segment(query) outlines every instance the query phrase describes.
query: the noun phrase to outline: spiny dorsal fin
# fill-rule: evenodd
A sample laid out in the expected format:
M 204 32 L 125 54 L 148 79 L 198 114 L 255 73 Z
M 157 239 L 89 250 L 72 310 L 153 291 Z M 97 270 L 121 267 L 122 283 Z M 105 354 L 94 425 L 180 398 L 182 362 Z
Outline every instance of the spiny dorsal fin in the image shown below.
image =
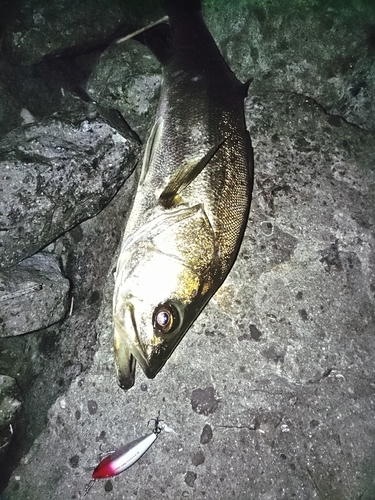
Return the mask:
M 164 208 L 170 208 L 181 203 L 181 192 L 194 181 L 197 177 L 208 164 L 226 140 L 226 138 L 210 148 L 206 154 L 198 161 L 192 161 L 177 171 L 171 178 L 158 199 L 160 203 Z

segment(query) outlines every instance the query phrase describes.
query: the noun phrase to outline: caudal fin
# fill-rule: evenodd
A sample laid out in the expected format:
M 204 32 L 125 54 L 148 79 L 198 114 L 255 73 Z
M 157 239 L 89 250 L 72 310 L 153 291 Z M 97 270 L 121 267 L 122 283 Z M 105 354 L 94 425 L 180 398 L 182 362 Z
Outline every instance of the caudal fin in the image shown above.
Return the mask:
M 164 0 L 164 6 L 165 10 L 168 15 L 172 15 L 177 13 L 190 12 L 200 12 L 201 8 L 201 0 Z

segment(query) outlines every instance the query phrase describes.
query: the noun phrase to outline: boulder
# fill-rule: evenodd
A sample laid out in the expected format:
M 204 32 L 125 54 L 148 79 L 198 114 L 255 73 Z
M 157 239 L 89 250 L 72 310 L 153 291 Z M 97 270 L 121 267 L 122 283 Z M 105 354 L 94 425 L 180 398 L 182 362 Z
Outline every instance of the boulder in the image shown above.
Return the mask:
M 62 275 L 57 258 L 51 254 L 41 252 L 10 268 L 0 269 L 0 337 L 19 335 L 45 328 L 64 318 L 68 312 L 70 281 Z
M 79 223 L 97 214 L 113 197 L 132 171 L 137 161 L 139 145 L 133 138 L 121 135 L 93 111 L 89 116 L 70 117 L 69 119 L 51 118 L 24 126 L 11 132 L 0 141 L 0 170 L 3 174 L 0 186 L 0 267 L 8 266 L 32 255 L 46 246 L 59 236 Z
M 13 424 L 21 407 L 21 403 L 19 400 L 19 391 L 17 385 L 16 380 L 6 375 L 0 375 L 0 461 L 4 457 L 12 439 L 13 435 Z

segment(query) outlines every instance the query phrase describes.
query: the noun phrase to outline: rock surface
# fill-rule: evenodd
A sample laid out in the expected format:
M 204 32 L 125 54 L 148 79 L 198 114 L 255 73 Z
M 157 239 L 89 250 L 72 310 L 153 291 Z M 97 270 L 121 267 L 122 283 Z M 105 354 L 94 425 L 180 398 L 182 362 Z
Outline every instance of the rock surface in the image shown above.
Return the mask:
M 108 273 L 113 274 L 111 269 L 112 259 L 120 240 L 121 228 L 134 191 L 133 175 L 106 208 L 95 217 L 83 222 L 50 245 L 48 250 L 59 255 L 65 274 L 72 284 L 71 297 L 69 307 L 70 313 L 62 324 L 56 324 L 28 335 L 0 339 L 0 373 L 5 373 L 16 379 L 22 396 L 23 406 L 14 426 L 14 434 L 6 460 L 2 464 L 2 473 L 0 477 L 0 491 L 4 488 L 6 481 L 14 466 L 28 450 L 35 439 L 46 426 L 48 410 L 58 396 L 64 393 L 75 378 L 91 366 L 99 332 L 96 328 L 95 322 L 103 296 L 104 284 Z
M 214 2 L 205 2 L 205 19 L 232 67 L 241 79 L 254 78 L 246 104 L 246 116 L 255 149 L 256 175 L 251 213 L 241 252 L 229 276 L 157 377 L 149 381 L 138 369 L 135 386 L 127 393 L 116 386 L 112 347 L 112 320 L 113 268 L 134 185 L 133 176 L 101 212 L 58 238 L 48 249 L 60 257 L 65 275 L 72 281 L 73 313 L 64 323 L 30 335 L 0 340 L 0 371 L 18 379 L 24 399 L 23 414 L 31 424 L 17 427 L 10 450 L 18 438 L 18 463 L 3 494 L 4 500 L 66 500 L 82 498 L 100 455 L 149 432 L 147 421 L 158 413 L 177 434 L 163 432 L 148 453 L 130 469 L 118 477 L 95 483 L 89 494 L 91 499 L 149 499 L 166 498 L 279 500 L 292 498 L 330 500 L 375 498 L 374 416 L 375 396 L 373 356 L 375 345 L 375 234 L 374 230 L 375 202 L 374 78 L 373 74 L 375 7 L 354 1 L 331 3 L 293 2 L 281 11 L 273 2 Z M 120 91 L 111 101 L 115 109 L 121 98 Z M 100 62 L 105 68 L 110 49 Z M 125 100 L 121 111 L 126 118 Z
M 149 382 L 139 370 L 135 388 L 126 394 L 116 387 L 111 348 L 111 308 L 112 278 L 107 284 L 103 310 L 97 325 L 101 346 L 89 371 L 75 380 L 69 389 L 50 409 L 48 426 L 17 471 L 18 480 L 12 480 L 4 498 L 19 499 L 27 493 L 31 500 L 54 489 L 56 499 L 80 498 L 90 477 L 86 470 L 97 465 L 100 449 L 109 450 L 146 432 L 145 422 L 161 408 L 162 416 L 179 435 L 164 434 L 139 464 L 111 482 L 113 499 L 126 492 L 127 498 L 242 498 L 252 490 L 252 498 L 356 498 L 372 498 L 372 416 L 374 409 L 371 352 L 374 348 L 373 233 L 364 219 L 371 217 L 373 206 L 365 203 L 359 215 L 348 202 L 349 179 L 355 178 L 355 188 L 350 195 L 367 196 L 374 181 L 374 172 L 365 161 L 373 146 L 372 137 L 348 125 L 338 128 L 327 125 L 325 114 L 315 106 L 281 97 L 277 100 L 256 102 L 256 96 L 247 102 L 258 168 L 253 208 L 248 230 L 239 258 L 229 278 L 155 380 Z M 342 142 L 342 135 L 351 138 L 351 153 L 339 160 L 345 175 L 337 174 L 330 152 Z M 264 120 L 273 116 L 275 107 L 281 111 L 267 138 L 259 130 Z M 313 147 L 306 150 L 292 146 L 301 134 L 310 138 L 315 133 Z M 109 485 L 100 482 L 89 492 L 92 498 L 101 498 Z M 202 444 L 201 434 L 208 423 L 214 433 L 209 445 Z M 298 126 L 296 133 L 288 128 L 289 115 L 284 108 L 289 108 Z M 205 461 L 193 467 L 189 457 L 201 451 Z M 41 458 L 53 454 L 52 468 L 46 471 Z M 213 410 L 195 412 L 198 393 L 200 406 Z M 212 397 L 212 380 L 218 396 Z M 319 162 L 314 147 L 319 147 Z
M 3 460 L 5 456 L 13 436 L 13 429 L 12 425 L 14 422 L 19 411 L 21 404 L 17 398 L 19 397 L 19 390 L 15 380 L 8 376 L 0 375 L 0 460 Z
M 122 113 L 133 130 L 138 133 L 141 138 L 145 141 L 150 122 L 155 115 L 161 82 L 161 65 L 145 46 L 133 40 L 113 46 L 103 53 L 87 83 L 86 90 L 93 99 L 105 107 L 118 109 Z
M 208 24 L 222 51 L 229 61 L 236 75 L 244 81 L 253 77 L 252 91 L 271 93 L 288 92 L 312 98 L 333 121 L 345 120 L 367 130 L 375 132 L 375 79 L 373 6 L 364 2 L 334 0 L 327 6 L 322 2 L 296 1 L 280 4 L 273 2 L 235 0 L 235 5 L 231 2 L 223 2 L 218 10 L 216 2 L 207 2 Z M 231 18 L 231 30 L 225 29 L 226 18 Z
M 57 258 L 53 255 L 41 252 L 23 261 L 17 266 L 0 270 L 0 337 L 4 337 L 22 334 L 45 328 L 63 319 L 68 312 L 70 283 L 61 273 Z
M 97 116 L 94 109 L 93 114 L 88 116 L 69 117 L 65 120 L 54 118 L 25 126 L 10 133 L 0 141 L 0 169 L 2 173 L 0 189 L 0 265 L 8 266 L 34 254 L 62 234 L 84 220 L 95 215 L 110 201 L 133 170 L 137 160 L 138 144 L 131 138 L 126 138 Z
M 48 2 L 41 0 L 26 0 L 10 16 L 3 38 L 3 48 L 8 58 L 17 63 L 28 64 L 36 64 L 47 58 L 52 58 L 68 52 L 86 51 L 94 46 L 98 46 L 108 37 L 113 38 L 116 31 L 120 33 L 129 32 L 130 26 L 134 25 L 135 21 L 147 24 L 149 17 L 141 14 L 157 15 L 157 3 L 143 0 L 122 2 L 113 2 L 109 3 L 105 0 L 99 0 L 94 3 L 86 0 L 78 3 L 67 0 L 52 0 Z

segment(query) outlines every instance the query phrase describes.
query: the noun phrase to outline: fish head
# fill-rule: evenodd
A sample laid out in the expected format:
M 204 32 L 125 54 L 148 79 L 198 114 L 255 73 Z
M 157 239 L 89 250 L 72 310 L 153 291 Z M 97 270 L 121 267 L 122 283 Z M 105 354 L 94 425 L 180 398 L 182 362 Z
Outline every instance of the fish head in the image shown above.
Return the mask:
M 213 292 L 212 288 L 214 277 L 211 272 L 215 250 L 212 230 L 202 210 L 197 209 L 180 214 L 161 228 L 148 228 L 147 238 L 133 239 L 129 248 L 125 248 L 119 260 L 116 279 L 114 306 L 114 346 L 117 374 L 120 386 L 127 389 L 134 384 L 135 360 L 139 363 L 148 378 L 154 378 L 163 366 L 209 299 Z M 190 232 L 193 228 L 201 230 L 202 238 L 197 238 L 197 232 Z
M 188 268 L 181 262 L 174 258 L 157 252 L 151 252 L 149 260 L 141 262 L 128 277 L 126 289 L 121 297 L 119 306 L 114 316 L 115 330 L 115 353 L 119 353 L 125 342 L 128 353 L 138 361 L 147 377 L 152 379 L 158 373 L 191 324 L 195 310 L 199 309 L 198 301 L 200 286 L 199 276 Z M 120 385 L 124 385 L 122 371 L 128 377 L 126 373 L 129 363 L 123 364 L 119 358 L 117 364 L 117 369 Z

